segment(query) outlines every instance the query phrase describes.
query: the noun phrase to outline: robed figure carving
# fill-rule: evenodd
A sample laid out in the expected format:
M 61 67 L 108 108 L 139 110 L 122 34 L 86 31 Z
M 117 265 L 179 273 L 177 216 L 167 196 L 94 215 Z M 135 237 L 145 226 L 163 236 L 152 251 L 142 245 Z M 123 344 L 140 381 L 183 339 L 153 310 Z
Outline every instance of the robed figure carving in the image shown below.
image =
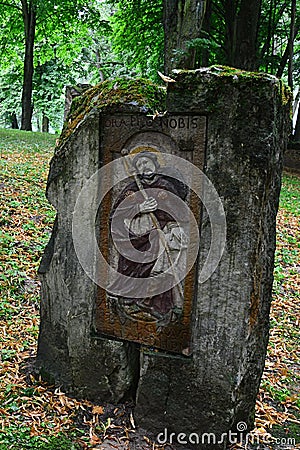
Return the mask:
M 111 211 L 110 218 L 112 239 L 118 250 L 118 273 L 127 276 L 126 280 L 122 277 L 115 279 L 107 289 L 108 293 L 107 297 L 111 307 L 117 310 L 119 315 L 134 320 L 155 321 L 160 326 L 164 326 L 179 319 L 182 312 L 184 297 L 183 286 L 177 275 L 184 269 L 186 262 L 186 251 L 188 243 L 188 236 L 185 227 L 187 220 L 185 211 L 180 211 L 175 199 L 186 200 L 188 190 L 180 174 L 175 168 L 163 167 L 160 163 L 164 155 L 155 148 L 143 146 L 134 150 L 131 154 L 131 172 L 134 178 L 117 197 Z M 151 295 L 151 290 L 145 288 L 145 297 L 139 299 L 132 296 L 119 296 L 114 294 L 125 288 L 129 292 L 134 292 L 134 283 L 137 278 L 151 278 L 167 272 L 165 280 L 173 278 L 172 284 L 166 283 L 166 291 L 162 281 L 161 292 Z

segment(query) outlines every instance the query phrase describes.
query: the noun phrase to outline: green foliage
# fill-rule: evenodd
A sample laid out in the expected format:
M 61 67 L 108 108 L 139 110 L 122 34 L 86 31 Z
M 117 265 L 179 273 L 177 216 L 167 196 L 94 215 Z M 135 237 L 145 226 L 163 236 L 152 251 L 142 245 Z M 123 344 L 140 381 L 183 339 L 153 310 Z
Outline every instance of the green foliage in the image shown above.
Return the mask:
M 0 5 L 0 23 L 1 27 L 0 38 L 0 45 L 1 67 L 5 69 L 8 67 L 17 60 L 22 62 L 24 52 L 23 45 L 23 21 L 21 11 L 19 8 L 21 4 L 10 2 L 4 5 Z
M 279 388 L 275 386 L 268 380 L 264 380 L 262 383 L 262 388 L 270 394 L 271 394 L 274 399 L 275 400 L 281 403 L 284 403 L 289 396 L 291 396 L 291 392 L 285 387 L 283 387 Z
M 261 24 L 260 22 L 258 41 L 258 56 L 261 70 L 265 71 L 272 74 L 276 74 L 279 65 L 285 49 L 287 45 L 290 31 L 288 25 L 290 21 L 290 2 L 286 2 L 283 0 L 279 0 L 275 3 L 271 0 L 263 0 L 262 5 Z
M 33 101 L 35 116 L 40 117 L 43 113 L 50 119 L 53 129 L 61 129 L 64 105 L 64 87 L 68 84 L 75 84 L 79 82 L 87 82 L 91 80 L 98 82 L 102 80 L 102 74 L 99 74 L 99 54 L 109 50 L 103 46 L 107 41 L 101 35 L 110 33 L 110 26 L 107 19 L 107 12 L 103 5 L 96 0 L 92 0 L 88 3 L 79 1 L 63 0 L 56 2 L 52 0 L 35 0 L 37 20 L 37 26 L 35 38 L 35 46 L 34 63 L 35 71 L 33 83 Z M 23 75 L 24 43 L 24 25 L 22 20 L 21 1 L 8 0 L 8 7 L 0 4 L 0 47 L 1 57 L 0 64 L 1 78 L 0 91 L 1 109 L 0 118 L 3 124 L 10 124 L 10 114 L 15 113 L 20 116 Z
M 147 0 L 121 0 L 116 3 L 116 11 L 111 18 L 113 30 L 113 48 L 124 63 L 128 67 L 132 70 L 132 74 L 146 76 L 157 82 L 157 70 L 162 70 L 163 62 L 163 47 L 162 0 L 154 0 L 150 2 Z
M 64 99 L 65 84 L 73 84 L 75 80 L 70 69 L 64 62 L 57 59 L 53 59 L 45 63 L 36 67 L 34 75 L 34 83 L 33 100 L 36 112 L 45 115 L 49 118 L 51 124 L 54 129 L 60 130 L 62 126 L 62 112 L 64 108 L 65 97 Z
M 277 245 L 275 256 L 274 281 L 273 286 L 274 293 L 281 296 L 284 290 L 283 285 L 285 283 L 287 276 L 292 277 L 297 276 L 297 268 L 300 246 L 300 242 L 291 230 L 288 221 L 286 227 L 277 231 L 277 241 L 283 243 L 283 245 Z M 300 217 L 300 207 L 299 203 L 300 193 L 300 186 L 299 177 L 285 174 L 282 181 L 282 187 L 280 197 L 280 208 L 285 210 L 291 217 Z
M 215 42 L 214 42 L 208 37 L 198 37 L 200 38 L 196 38 L 189 41 L 187 41 L 187 48 L 194 48 L 199 50 L 202 49 L 210 50 L 213 48 L 217 49 L 220 48 L 220 45 Z
M 164 36 L 163 29 L 163 0 L 92 0 L 88 2 L 81 0 L 35 0 L 37 15 L 37 23 L 34 64 L 35 68 L 33 98 L 34 112 L 39 122 L 43 113 L 47 115 L 54 129 L 61 129 L 64 103 L 64 85 L 83 83 L 96 84 L 108 78 L 123 76 L 142 76 L 158 82 L 157 70 L 163 71 Z M 21 9 L 22 0 L 9 0 L 0 6 L 0 100 L 1 104 L 0 123 L 9 127 L 12 113 L 20 116 L 24 51 L 24 26 Z M 187 42 L 187 48 L 195 49 L 197 65 L 203 65 L 228 64 L 228 40 L 234 39 L 236 23 L 234 18 L 238 16 L 241 0 L 230 2 L 223 0 L 211 1 L 211 11 L 207 10 L 202 29 L 198 37 Z M 290 22 L 290 3 L 283 0 L 262 0 L 261 17 L 259 27 L 257 49 L 257 58 L 260 70 L 276 75 L 288 43 Z M 296 83 L 300 77 L 299 41 L 297 37 L 295 41 L 294 77 Z M 174 56 L 180 57 L 182 50 L 174 48 Z M 227 29 L 231 18 L 234 29 Z M 295 24 L 299 27 L 299 16 Z M 284 73 L 286 78 L 287 67 Z
M 21 101 L 22 79 L 22 69 L 19 61 L 16 62 L 12 61 L 11 65 L 2 70 L 1 74 L 0 83 L 0 96 L 1 112 L 0 119 L 3 125 L 8 124 L 10 127 L 11 121 L 11 116 L 14 112 L 19 116 L 21 109 Z
M 74 444 L 71 440 L 62 433 L 56 436 L 31 436 L 30 429 L 29 427 L 18 427 L 13 425 L 5 430 L 5 433 L 1 433 L 0 438 L 0 450 L 25 450 L 29 449 L 34 450 L 76 450 L 81 448 L 78 444 Z
M 284 175 L 282 181 L 282 186 L 280 198 L 280 206 L 283 207 L 294 216 L 300 216 L 300 205 L 299 201 L 300 195 L 300 185 L 298 176 L 289 174 L 290 175 Z

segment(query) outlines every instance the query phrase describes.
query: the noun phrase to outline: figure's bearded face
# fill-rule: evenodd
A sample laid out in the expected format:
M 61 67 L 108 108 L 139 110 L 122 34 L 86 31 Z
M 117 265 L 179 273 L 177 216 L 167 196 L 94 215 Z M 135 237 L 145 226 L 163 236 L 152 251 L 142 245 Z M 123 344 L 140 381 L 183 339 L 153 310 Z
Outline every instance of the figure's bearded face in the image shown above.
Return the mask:
M 136 163 L 136 168 L 138 173 L 142 178 L 151 179 L 155 175 L 156 171 L 156 166 L 152 159 L 145 156 L 141 156 Z

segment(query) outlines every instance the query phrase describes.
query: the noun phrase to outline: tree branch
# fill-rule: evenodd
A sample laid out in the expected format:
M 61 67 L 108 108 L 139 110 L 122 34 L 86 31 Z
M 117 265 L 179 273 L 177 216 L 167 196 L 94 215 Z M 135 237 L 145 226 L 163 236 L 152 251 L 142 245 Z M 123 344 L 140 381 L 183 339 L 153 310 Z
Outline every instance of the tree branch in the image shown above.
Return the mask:
M 281 19 L 285 9 L 287 6 L 286 1 L 281 7 L 274 21 L 271 25 L 269 32 L 270 34 L 267 38 L 260 52 L 260 58 L 262 59 L 270 46 L 270 44 L 272 36 L 274 36 L 277 26 L 280 20 Z M 271 19 L 271 13 L 270 11 L 269 16 Z
M 0 6 L 1 5 L 9 7 L 14 8 L 22 12 L 22 8 L 20 7 L 15 4 L 13 4 L 5 2 L 0 2 Z

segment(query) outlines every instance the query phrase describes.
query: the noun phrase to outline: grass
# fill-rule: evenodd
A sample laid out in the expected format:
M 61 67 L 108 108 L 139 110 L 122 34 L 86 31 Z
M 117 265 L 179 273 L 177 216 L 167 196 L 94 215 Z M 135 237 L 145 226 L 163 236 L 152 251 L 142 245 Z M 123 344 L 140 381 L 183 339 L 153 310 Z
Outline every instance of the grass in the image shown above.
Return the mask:
M 44 195 L 49 162 L 52 155 L 56 137 L 52 135 L 0 129 L 0 152 L 1 156 L 0 177 L 1 212 L 0 253 L 0 286 L 1 290 L 0 313 L 0 350 L 1 354 L 0 383 L 0 450 L 15 449 L 68 450 L 97 448 L 108 435 L 113 439 L 118 429 L 122 429 L 122 442 L 115 437 L 115 448 L 119 447 L 118 443 L 125 442 L 131 427 L 126 408 L 121 406 L 96 405 L 86 401 L 79 401 L 69 397 L 59 390 L 34 379 L 27 368 L 35 354 L 39 322 L 39 285 L 37 270 L 43 250 L 50 236 L 55 212 Z M 299 365 L 298 351 L 300 334 L 299 329 L 300 312 L 299 257 L 300 250 L 299 221 L 300 177 L 284 174 L 277 226 L 277 241 L 273 303 L 271 314 L 270 344 L 257 405 L 256 433 L 269 433 L 275 438 L 300 440 Z M 143 448 L 154 448 L 151 443 L 144 441 Z M 118 423 L 115 416 L 123 418 Z M 280 448 L 270 444 L 269 448 Z
M 283 177 L 279 211 L 277 218 L 277 243 L 276 247 L 273 292 L 273 299 L 271 311 L 270 330 L 270 338 L 265 369 L 262 380 L 259 399 L 257 403 L 257 426 L 270 430 L 274 438 L 278 438 L 282 442 L 287 438 L 292 439 L 300 448 L 300 388 L 299 355 L 300 333 L 299 329 L 300 319 L 300 279 L 299 275 L 300 247 L 300 226 L 299 222 L 300 212 L 300 177 L 286 173 Z
M 79 444 L 73 444 L 72 441 L 63 434 L 62 433 L 55 436 L 46 437 L 40 436 L 30 436 L 30 428 L 28 427 L 12 426 L 5 430 L 5 434 L 0 439 L 0 450 L 23 450 L 27 449 L 40 450 L 76 450 L 80 449 Z

